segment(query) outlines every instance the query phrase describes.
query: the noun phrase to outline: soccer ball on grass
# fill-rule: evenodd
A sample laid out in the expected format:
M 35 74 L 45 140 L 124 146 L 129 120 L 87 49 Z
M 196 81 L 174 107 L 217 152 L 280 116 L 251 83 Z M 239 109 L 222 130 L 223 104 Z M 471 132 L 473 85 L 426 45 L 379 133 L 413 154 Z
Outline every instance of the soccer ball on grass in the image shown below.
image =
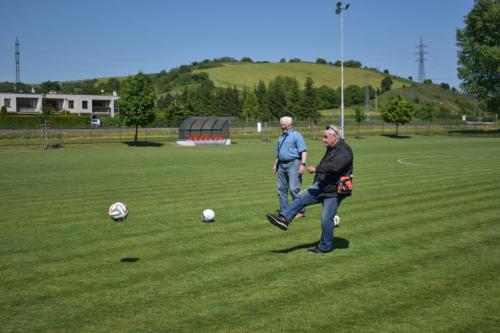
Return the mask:
M 215 220 L 215 212 L 211 209 L 205 209 L 201 214 L 201 219 L 205 222 L 211 222 Z
M 128 214 L 128 209 L 126 205 L 124 203 L 120 202 L 114 202 L 109 208 L 109 215 L 113 221 L 117 222 L 121 222 L 125 220 L 127 218 Z

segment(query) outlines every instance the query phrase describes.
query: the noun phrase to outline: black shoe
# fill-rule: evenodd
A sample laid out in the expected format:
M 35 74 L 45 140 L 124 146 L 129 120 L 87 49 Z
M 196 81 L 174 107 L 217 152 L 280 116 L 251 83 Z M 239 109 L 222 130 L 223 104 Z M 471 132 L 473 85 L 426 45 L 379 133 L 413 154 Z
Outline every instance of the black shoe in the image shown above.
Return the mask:
M 277 214 L 267 213 L 266 216 L 270 223 L 285 231 L 288 229 L 288 221 L 281 215 Z
M 312 253 L 326 253 L 331 252 L 331 250 L 329 251 L 325 251 L 319 248 L 319 246 L 315 246 L 308 249 L 308 251 Z

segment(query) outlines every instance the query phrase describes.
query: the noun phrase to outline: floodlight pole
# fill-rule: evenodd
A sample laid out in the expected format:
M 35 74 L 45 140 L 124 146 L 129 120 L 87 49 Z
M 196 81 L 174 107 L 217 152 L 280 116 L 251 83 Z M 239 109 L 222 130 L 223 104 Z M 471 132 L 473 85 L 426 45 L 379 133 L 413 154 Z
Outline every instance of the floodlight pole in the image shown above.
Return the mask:
M 340 16 L 340 26 L 341 54 L 341 122 L 340 126 L 341 130 L 341 138 L 344 139 L 344 77 L 343 54 L 343 12 L 347 10 L 349 8 L 349 4 L 348 4 L 344 7 L 342 6 L 342 2 L 337 2 L 336 7 L 336 14 Z

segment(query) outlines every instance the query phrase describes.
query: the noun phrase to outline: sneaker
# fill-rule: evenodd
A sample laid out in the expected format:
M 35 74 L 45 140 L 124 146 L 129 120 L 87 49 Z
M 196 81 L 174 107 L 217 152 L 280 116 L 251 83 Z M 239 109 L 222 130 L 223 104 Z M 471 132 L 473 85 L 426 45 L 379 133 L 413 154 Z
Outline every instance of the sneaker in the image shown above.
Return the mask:
M 266 216 L 269 222 L 272 224 L 285 231 L 288 229 L 288 221 L 281 215 L 277 215 L 269 213 L 267 213 Z
M 327 253 L 332 251 L 330 250 L 331 251 L 326 251 L 319 248 L 319 246 L 315 246 L 310 248 L 307 250 L 311 253 Z

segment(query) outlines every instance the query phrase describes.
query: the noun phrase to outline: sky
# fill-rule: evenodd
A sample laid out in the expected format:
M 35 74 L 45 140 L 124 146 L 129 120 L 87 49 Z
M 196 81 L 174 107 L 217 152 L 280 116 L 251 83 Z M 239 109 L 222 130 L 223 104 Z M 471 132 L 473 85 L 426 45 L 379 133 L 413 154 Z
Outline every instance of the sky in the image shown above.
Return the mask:
M 281 59 L 299 58 L 305 61 L 315 61 L 318 57 L 334 62 L 341 58 L 340 35 L 340 17 L 335 14 L 335 1 L 317 0 L 145 0 L 141 1 L 123 0 L 66 0 L 24 1 L 0 0 L 2 27 L 0 31 L 0 81 L 14 82 L 16 77 L 15 42 L 18 37 L 20 44 L 20 78 L 23 83 L 40 83 L 44 81 L 64 81 L 133 75 L 139 71 L 154 73 L 196 61 L 224 57 L 242 58 L 249 57 L 256 61 L 277 62 Z M 377 68 L 402 77 L 418 77 L 418 45 L 422 37 L 425 47 L 425 75 L 435 83 L 445 82 L 458 89 L 456 29 L 464 27 L 464 18 L 473 7 L 474 0 L 353 0 L 342 2 L 351 6 L 343 14 L 344 60 L 358 60 L 365 66 Z

